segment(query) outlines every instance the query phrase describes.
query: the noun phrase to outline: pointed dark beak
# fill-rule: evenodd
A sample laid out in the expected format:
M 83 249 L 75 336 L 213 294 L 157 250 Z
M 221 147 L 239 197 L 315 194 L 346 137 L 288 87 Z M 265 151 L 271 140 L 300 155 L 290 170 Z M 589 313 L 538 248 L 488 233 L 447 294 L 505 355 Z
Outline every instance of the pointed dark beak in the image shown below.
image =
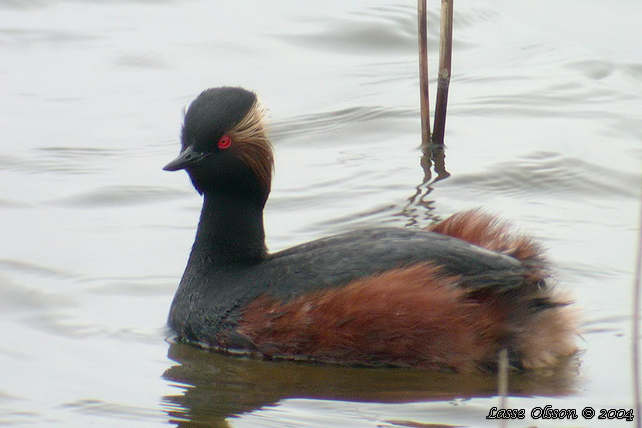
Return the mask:
M 186 168 L 202 159 L 207 156 L 207 154 L 194 151 L 193 146 L 189 146 L 180 153 L 178 157 L 163 167 L 163 170 L 170 171 L 175 171 Z

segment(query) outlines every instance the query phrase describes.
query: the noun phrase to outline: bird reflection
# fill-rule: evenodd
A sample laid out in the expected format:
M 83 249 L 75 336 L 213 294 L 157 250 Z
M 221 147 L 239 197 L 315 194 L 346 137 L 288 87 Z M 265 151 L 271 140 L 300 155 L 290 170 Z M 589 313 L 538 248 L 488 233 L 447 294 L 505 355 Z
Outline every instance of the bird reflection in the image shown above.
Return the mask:
M 460 398 L 491 397 L 497 394 L 496 375 L 482 373 L 470 374 L 443 373 L 410 369 L 368 368 L 240 358 L 208 352 L 189 345 L 175 343 L 170 345 L 169 358 L 177 362 L 162 375 L 176 390 L 176 394 L 165 396 L 161 402 L 171 424 L 180 427 L 227 427 L 227 418 L 261 408 L 289 398 L 301 398 L 369 402 L 398 403 L 424 401 L 449 401 Z M 578 363 L 576 358 L 570 358 L 562 364 L 545 370 L 511 374 L 510 385 L 510 395 L 564 396 L 574 393 L 577 380 Z

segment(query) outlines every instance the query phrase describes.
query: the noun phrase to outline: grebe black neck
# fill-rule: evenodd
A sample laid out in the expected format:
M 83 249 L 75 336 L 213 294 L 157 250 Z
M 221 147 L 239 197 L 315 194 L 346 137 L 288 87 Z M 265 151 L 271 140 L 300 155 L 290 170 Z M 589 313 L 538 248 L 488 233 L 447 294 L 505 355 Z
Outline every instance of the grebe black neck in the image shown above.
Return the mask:
M 202 265 L 206 269 L 212 266 L 227 266 L 243 264 L 250 264 L 264 259 L 266 255 L 265 236 L 263 222 L 263 208 L 254 201 L 237 197 L 223 193 L 205 193 L 203 205 L 190 260 L 198 265 Z
M 170 171 L 185 169 L 197 191 L 205 197 L 196 237 L 189 263 L 199 265 L 207 264 L 224 265 L 250 263 L 264 258 L 266 254 L 263 223 L 263 209 L 270 191 L 273 163 L 273 154 L 264 126 L 264 112 L 254 93 L 241 88 L 229 87 L 207 89 L 195 99 L 186 111 L 181 140 L 181 152 L 177 158 L 163 168 Z

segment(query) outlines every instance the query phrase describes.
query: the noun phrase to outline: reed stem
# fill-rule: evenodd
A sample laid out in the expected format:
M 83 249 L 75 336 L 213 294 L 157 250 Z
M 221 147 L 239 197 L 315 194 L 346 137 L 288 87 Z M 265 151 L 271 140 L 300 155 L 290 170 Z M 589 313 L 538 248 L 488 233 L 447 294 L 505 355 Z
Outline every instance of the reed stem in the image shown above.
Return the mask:
M 638 234 L 633 286 L 632 330 L 632 348 L 633 394 L 636 419 L 636 427 L 642 427 L 640 416 L 642 412 L 642 403 L 641 392 L 642 384 L 640 378 L 640 360 L 641 356 L 640 343 L 640 325 L 642 289 L 641 283 L 642 267 L 642 204 L 641 204 L 638 222 Z
M 429 97 L 428 64 L 427 31 L 426 0 L 418 0 L 418 16 L 419 60 L 420 94 L 421 123 L 422 145 L 422 150 L 425 154 L 430 145 L 431 141 Z
M 500 398 L 500 409 L 507 409 L 508 385 L 509 387 L 508 374 L 509 365 L 508 356 L 508 350 L 505 348 L 500 351 L 498 358 L 498 395 Z M 507 425 L 506 420 L 502 419 L 500 422 L 500 428 L 505 428 Z
M 452 44 L 453 14 L 453 0 L 441 0 L 441 7 L 440 47 L 439 62 L 439 66 L 437 96 L 436 100 L 434 126 L 432 137 L 432 144 L 439 146 L 444 146 L 444 139 L 447 104 L 449 86 L 451 74 Z

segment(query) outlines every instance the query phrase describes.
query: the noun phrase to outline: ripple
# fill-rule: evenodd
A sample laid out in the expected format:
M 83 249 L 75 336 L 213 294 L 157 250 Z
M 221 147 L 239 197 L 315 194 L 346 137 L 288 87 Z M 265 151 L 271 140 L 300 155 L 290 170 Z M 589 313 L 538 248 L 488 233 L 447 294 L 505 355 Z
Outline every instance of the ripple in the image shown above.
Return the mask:
M 416 8 L 408 6 L 388 7 L 371 8 L 364 11 L 336 18 L 321 18 L 314 20 L 309 20 L 306 24 L 321 28 L 307 31 L 297 28 L 297 35 L 287 34 L 279 34 L 273 36 L 292 44 L 303 45 L 311 48 L 349 54 L 374 55 L 378 56 L 385 52 L 389 54 L 400 54 L 415 53 L 417 40 L 416 31 Z M 431 13 L 431 22 L 437 18 Z
M 77 401 L 65 403 L 59 406 L 62 408 L 69 409 L 84 414 L 114 418 L 121 418 L 137 420 L 151 420 L 166 421 L 166 415 L 158 410 L 123 404 L 111 403 L 102 400 L 86 399 L 82 399 Z
M 614 65 L 610 62 L 602 60 L 587 59 L 585 60 L 581 60 L 569 62 L 566 66 L 578 72 L 586 77 L 597 80 L 600 80 L 605 78 L 612 74 L 614 70 Z
M 577 199 L 578 198 L 615 198 L 620 197 L 637 198 L 640 180 L 639 176 L 623 172 L 552 152 L 537 152 L 516 161 L 498 163 L 488 173 L 460 174 L 438 183 L 437 187 L 447 187 L 454 186 L 460 192 L 480 191 L 517 196 L 530 195 L 534 194 Z
M 138 54 L 129 54 L 121 56 L 114 61 L 114 65 L 143 69 L 157 70 L 170 68 L 168 62 L 166 62 L 160 54 L 144 53 Z
M 0 31 L 0 43 L 4 43 L 19 44 L 27 46 L 57 45 L 64 44 L 70 44 L 77 45 L 80 43 L 92 41 L 100 39 L 99 37 L 79 32 L 63 30 L 54 30 L 10 29 L 4 29 Z M 6 0 L 0 4 L 0 9 L 6 5 Z M 29 6 L 29 9 L 37 6 L 35 3 Z
M 92 174 L 100 172 L 103 170 L 100 166 L 105 164 L 105 158 L 115 158 L 122 155 L 122 151 L 117 150 L 92 147 L 45 147 L 41 148 L 36 148 L 26 156 L 0 156 L 0 167 L 7 170 L 34 174 L 51 173 L 80 174 Z
M 152 186 L 118 185 L 97 188 L 88 192 L 72 196 L 51 201 L 52 205 L 58 205 L 78 207 L 114 207 L 140 205 L 168 200 L 168 199 L 181 197 L 193 194 L 190 192 L 172 188 Z
M 348 132 L 355 135 L 364 133 L 365 130 L 367 134 L 383 132 L 391 132 L 391 123 L 398 123 L 400 119 L 416 121 L 418 112 L 414 109 L 388 108 L 373 106 L 357 106 L 339 110 L 296 116 L 274 123 L 271 133 L 275 141 L 288 140 L 300 141 L 301 134 L 307 136 L 341 134 Z M 328 139 L 323 140 L 323 145 L 345 145 L 345 137 L 334 140 Z
M 33 206 L 27 203 L 15 200 L 4 199 L 0 199 L 0 208 L 27 208 Z
M 67 279 L 76 278 L 76 276 L 70 272 L 41 265 L 35 263 L 17 260 L 4 259 L 0 259 L 0 267 L 2 267 L 5 272 L 9 270 L 16 271 L 23 273 L 48 276 L 50 277 Z
M 585 77 L 594 80 L 602 80 L 620 73 L 624 76 L 632 78 L 636 80 L 642 80 L 642 63 L 630 62 L 618 62 L 599 59 L 582 59 L 567 62 L 564 67 L 571 69 Z
M 21 0 L 0 0 L 0 9 L 15 10 L 28 10 L 38 8 L 42 8 L 51 7 L 52 3 L 64 3 L 63 1 L 41 0 L 31 0 L 27 1 Z M 128 0 L 129 2 L 144 3 L 170 3 L 172 0 Z M 101 4 L 99 3 L 110 4 L 114 2 L 110 0 L 85 0 L 81 3 L 90 3 Z
M 105 283 L 90 289 L 89 292 L 94 294 L 110 296 L 133 296 L 140 297 L 165 296 L 172 293 L 176 287 L 176 277 L 163 277 L 149 276 L 151 277 L 133 278 L 116 278 L 112 280 L 106 279 L 102 279 Z
M 501 20 L 501 14 L 495 10 L 476 7 L 472 7 L 471 9 L 462 11 L 454 15 L 454 25 L 459 29 L 470 27 L 476 27 L 481 24 L 496 23 Z
M 2 410 L 2 419 L 0 420 L 0 424 L 4 426 L 35 426 L 42 423 L 43 417 L 41 413 L 30 410 Z
M 636 79 L 637 80 L 642 80 L 642 63 L 638 62 L 639 63 L 628 63 L 624 65 L 624 72 L 628 75 Z
M 370 85 L 378 89 L 381 85 L 398 83 L 404 85 L 404 89 L 411 91 L 416 83 L 417 77 L 417 73 L 416 66 L 413 61 L 404 59 L 395 61 L 376 61 L 361 65 L 355 65 L 349 70 L 345 72 L 345 76 L 353 76 L 362 81 L 362 86 Z
M 13 9 L 20 10 L 31 9 L 37 7 L 45 7 L 48 3 L 44 0 L 32 0 L 27 2 L 20 0 L 0 0 L 0 9 Z
M 617 118 L 618 114 L 608 111 L 606 104 L 616 101 L 620 101 L 632 97 L 609 88 L 588 88 L 578 84 L 568 82 L 563 84 L 557 83 L 548 87 L 521 93 L 487 95 L 471 98 L 466 106 L 457 106 L 457 114 L 466 114 L 478 116 L 486 113 L 494 116 L 503 115 L 532 118 L 537 117 L 554 117 L 562 114 L 567 118 L 589 119 Z
M 53 310 L 63 307 L 69 307 L 77 305 L 73 301 L 59 293 L 47 293 L 35 288 L 32 288 L 22 285 L 0 276 L 0 307 L 5 313 L 8 312 L 43 311 L 47 312 Z
M 570 59 L 555 57 L 549 58 L 541 58 L 521 73 L 517 74 L 500 71 L 485 75 L 479 73 L 456 75 L 457 83 L 466 84 L 471 93 L 479 92 L 479 88 L 488 87 L 482 95 L 472 96 L 466 100 L 465 105 L 453 105 L 459 115 L 502 115 L 512 117 L 557 117 L 563 114 L 564 118 L 617 120 L 624 116 L 640 121 L 637 107 L 641 94 L 639 82 L 642 78 L 642 65 L 638 63 L 624 63 L 592 58 Z M 551 76 L 547 79 L 542 79 L 543 70 L 533 74 L 532 69 L 550 70 Z M 619 107 L 630 103 L 635 109 Z

